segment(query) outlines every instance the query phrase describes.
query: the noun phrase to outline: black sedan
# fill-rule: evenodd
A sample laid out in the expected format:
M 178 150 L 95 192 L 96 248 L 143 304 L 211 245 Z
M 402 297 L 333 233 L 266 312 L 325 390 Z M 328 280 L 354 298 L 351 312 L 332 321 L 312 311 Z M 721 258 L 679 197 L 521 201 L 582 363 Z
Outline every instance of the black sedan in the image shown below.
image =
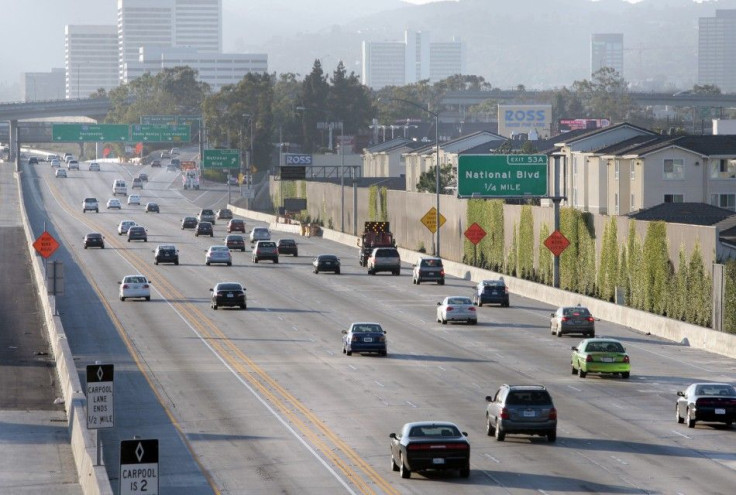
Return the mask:
M 187 216 L 189 217 L 184 217 L 181 222 L 181 229 L 194 229 L 197 227 L 198 221 L 196 217 L 192 216 Z
M 466 478 L 470 476 L 470 445 L 467 439 L 467 433 L 460 430 L 455 424 L 449 422 L 428 421 L 409 423 L 405 424 L 399 434 L 393 433 L 389 434 L 390 440 L 391 462 L 393 471 L 399 471 L 402 478 L 410 478 L 412 471 L 458 470 L 461 477 Z
M 148 202 L 145 207 L 145 212 L 147 213 L 151 212 L 160 213 L 160 208 L 158 204 L 154 202 Z
M 342 331 L 343 337 L 343 353 L 350 357 L 353 352 L 362 353 L 377 353 L 382 356 L 387 356 L 387 346 L 386 331 L 382 329 L 381 325 L 377 323 L 367 322 L 360 322 L 356 323 L 352 323 L 349 329 Z
M 147 243 L 147 232 L 144 227 L 135 225 L 136 226 L 132 226 L 128 229 L 127 236 L 127 241 L 129 242 L 133 240 L 141 240 Z
M 84 249 L 87 249 L 89 247 L 98 247 L 103 249 L 105 248 L 104 241 L 104 236 L 100 233 L 87 233 L 84 238 Z
M 209 222 L 199 222 L 195 228 L 195 238 L 201 235 L 205 236 L 207 235 L 213 237 L 214 233 L 212 224 Z
M 247 307 L 245 291 L 246 290 L 240 283 L 229 282 L 225 283 L 219 283 L 214 286 L 216 287 L 209 289 L 212 293 L 211 300 L 211 308 L 216 310 L 220 307 L 239 307 L 245 310 Z
M 296 241 L 293 239 L 280 239 L 277 243 L 277 248 L 279 255 L 292 255 L 296 258 L 298 255 L 298 249 Z
M 315 257 L 312 262 L 313 266 L 313 272 L 316 274 L 320 272 L 326 272 L 324 271 L 333 272 L 336 274 L 340 274 L 340 260 L 337 256 L 328 254 L 322 254 Z
M 686 390 L 677 392 L 678 398 L 676 404 L 676 418 L 678 423 L 687 423 L 689 428 L 694 428 L 697 421 L 708 422 L 724 423 L 730 427 L 736 419 L 736 390 L 732 385 L 724 383 L 692 383 Z
M 245 249 L 245 239 L 242 235 L 234 234 L 230 234 L 225 237 L 225 245 L 231 250 L 238 250 L 244 253 Z

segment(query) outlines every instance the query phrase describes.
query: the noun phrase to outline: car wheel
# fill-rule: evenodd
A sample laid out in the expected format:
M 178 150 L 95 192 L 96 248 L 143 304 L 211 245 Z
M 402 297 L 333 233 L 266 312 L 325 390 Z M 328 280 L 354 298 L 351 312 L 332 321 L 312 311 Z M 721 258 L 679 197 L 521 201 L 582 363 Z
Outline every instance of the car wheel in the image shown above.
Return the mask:
M 495 436 L 496 440 L 500 442 L 505 440 L 505 432 L 501 429 L 499 425 L 497 425 L 495 429 Z
M 691 415 L 689 407 L 688 407 L 686 412 L 687 416 L 687 423 L 689 428 L 694 428 L 696 423 L 696 420 L 692 418 L 691 419 Z
M 394 272 L 393 270 L 393 275 L 395 276 L 399 276 L 400 274 L 400 270 L 395 270 Z
M 151 297 L 150 296 L 146 296 L 145 299 L 146 301 L 150 301 L 151 299 Z
M 562 337 L 562 331 L 559 329 L 557 329 L 556 334 L 557 338 Z
M 278 259 L 274 259 L 274 264 L 278 264 L 279 262 L 279 260 Z
M 556 430 L 553 430 L 549 432 L 548 431 L 547 436 L 548 442 L 555 442 L 556 440 Z
M 257 264 L 258 262 L 258 258 L 255 258 L 254 256 L 253 261 L 253 262 Z
M 486 420 L 486 434 L 489 436 L 494 436 L 495 434 L 495 429 L 492 425 L 491 422 L 490 417 L 491 416 L 487 415 Z
M 232 266 L 232 262 L 228 262 L 227 265 L 228 266 Z
M 179 261 L 177 259 L 174 263 L 174 265 L 178 265 L 177 266 L 179 265 Z
M 391 456 L 391 465 L 392 471 L 396 472 L 400 471 L 400 469 L 398 465 L 397 465 L 393 456 L 393 453 Z
M 241 252 L 245 252 L 245 248 L 241 248 Z
M 346 347 L 345 352 L 345 353 L 347 356 L 351 356 L 352 354 L 352 350 L 348 350 Z
M 400 470 L 401 478 L 405 479 L 409 479 L 411 476 L 411 472 L 406 466 L 402 455 L 400 458 Z
M 444 280 L 440 280 L 439 282 L 438 280 L 438 285 L 445 285 L 445 281 Z
M 199 234 L 197 233 L 195 233 L 195 237 L 198 237 Z
M 421 282 L 420 279 L 416 279 L 415 283 L 416 285 L 420 285 Z
M 319 270 L 315 268 L 314 270 L 313 268 L 313 273 L 316 274 L 320 273 L 319 272 Z
M 128 239 L 127 242 L 130 242 L 130 239 Z
M 459 474 L 461 478 L 468 478 L 470 475 L 470 468 L 469 464 L 464 467 L 460 469 Z
M 576 375 L 578 372 L 576 368 L 571 363 L 571 373 L 572 375 Z
M 85 244 L 84 249 L 87 249 L 89 247 L 86 245 Z
M 478 307 L 482 307 L 483 306 L 483 302 L 478 298 L 477 299 L 477 305 Z
M 371 270 L 373 269 L 368 269 L 368 274 L 371 275 L 375 275 L 375 271 Z
M 154 265 L 158 265 L 158 261 L 156 259 L 154 262 Z
M 684 424 L 685 420 L 684 418 L 680 416 L 679 412 L 679 408 L 676 406 L 675 410 L 676 416 L 676 420 L 678 424 Z
M 210 266 L 210 262 L 206 262 L 206 266 Z
M 622 378 L 627 379 L 631 378 L 630 377 L 630 372 L 624 372 L 621 374 Z
M 387 356 L 387 350 L 384 350 L 379 353 L 380 356 L 385 357 Z
M 217 304 L 213 303 L 212 302 L 211 307 L 213 310 L 217 310 L 218 308 Z
M 125 301 L 126 298 L 122 296 L 120 296 L 120 300 L 123 301 Z
M 336 275 L 340 275 L 341 271 L 340 273 L 340 269 L 337 269 L 335 272 Z
M 447 320 L 443 318 L 442 318 L 441 322 L 444 326 L 445 325 L 447 324 Z
M 587 374 L 587 372 L 581 369 L 579 369 L 578 374 L 580 378 L 585 378 Z
M 247 309 L 247 305 L 245 304 L 243 304 L 239 307 L 243 310 L 246 310 Z

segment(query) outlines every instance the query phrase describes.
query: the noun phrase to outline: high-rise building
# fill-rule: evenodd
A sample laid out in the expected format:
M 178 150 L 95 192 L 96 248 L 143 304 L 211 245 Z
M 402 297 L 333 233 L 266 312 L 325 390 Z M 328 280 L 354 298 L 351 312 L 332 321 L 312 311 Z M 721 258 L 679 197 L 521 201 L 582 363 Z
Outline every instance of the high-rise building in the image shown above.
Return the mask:
M 66 25 L 65 30 L 65 98 L 86 98 L 100 89 L 107 91 L 114 88 L 119 84 L 117 67 L 118 43 L 117 31 L 114 25 Z
M 386 86 L 398 86 L 415 83 L 422 80 L 428 80 L 433 83 L 452 75 L 465 73 L 464 46 L 460 41 L 438 42 L 430 42 L 429 33 L 423 32 L 405 31 L 404 42 L 372 42 L 364 41 L 362 45 L 362 83 L 374 89 L 379 89 Z
M 590 57 L 590 71 L 591 75 L 595 73 L 600 69 L 604 67 L 609 67 L 615 69 L 618 74 L 623 78 L 624 60 L 623 33 L 603 33 L 601 34 L 591 34 Z
M 212 91 L 217 92 L 224 86 L 230 84 L 237 84 L 247 73 L 265 73 L 268 69 L 268 54 L 232 54 L 204 53 L 199 50 L 189 47 L 156 47 L 146 46 L 141 48 L 138 61 L 124 64 L 124 80 L 133 80 L 147 73 L 154 75 L 168 68 L 187 66 L 197 71 L 198 75 L 198 80 L 209 84 Z
M 31 72 L 23 73 L 21 78 L 22 100 L 27 102 L 31 101 L 54 100 L 64 99 L 66 94 L 65 85 L 65 68 L 52 68 L 50 72 Z
M 144 47 L 190 47 L 204 53 L 221 53 L 222 41 L 222 0 L 118 0 L 119 73 L 121 82 L 128 82 L 124 77 L 125 65 L 139 61 L 139 48 Z
M 717 9 L 715 17 L 699 18 L 698 63 L 698 85 L 714 85 L 720 88 L 722 92 L 736 92 L 736 10 L 731 9 L 725 10 Z

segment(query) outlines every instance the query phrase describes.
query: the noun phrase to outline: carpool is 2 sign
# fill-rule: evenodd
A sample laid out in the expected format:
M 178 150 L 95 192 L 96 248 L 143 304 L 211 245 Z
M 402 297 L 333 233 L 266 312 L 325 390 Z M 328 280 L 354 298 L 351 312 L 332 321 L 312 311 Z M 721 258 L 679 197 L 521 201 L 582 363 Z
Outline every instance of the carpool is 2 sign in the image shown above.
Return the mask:
M 477 198 L 547 196 L 547 175 L 547 155 L 460 155 L 458 162 L 458 197 L 473 197 Z

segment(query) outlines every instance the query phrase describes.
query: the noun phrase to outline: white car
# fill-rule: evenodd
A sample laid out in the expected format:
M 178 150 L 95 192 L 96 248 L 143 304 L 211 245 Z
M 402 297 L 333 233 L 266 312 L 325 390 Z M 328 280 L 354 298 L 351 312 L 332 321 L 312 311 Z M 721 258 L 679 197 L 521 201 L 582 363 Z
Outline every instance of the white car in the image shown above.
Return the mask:
M 51 167 L 54 168 L 60 168 L 61 164 L 60 165 L 60 160 L 56 159 L 52 159 L 51 162 Z
M 79 162 L 76 160 L 71 160 L 67 163 L 69 171 L 70 170 L 78 170 L 80 169 Z
M 119 296 L 121 301 L 125 301 L 128 298 L 141 298 L 150 301 L 150 281 L 147 280 L 145 276 L 138 274 L 134 275 L 128 275 L 124 277 L 122 281 L 119 282 L 120 286 Z
M 271 237 L 270 232 L 267 228 L 261 227 L 255 227 L 250 233 L 250 242 L 253 243 L 257 241 L 269 241 Z
M 58 178 L 67 178 L 67 173 L 66 169 L 65 169 L 60 168 L 56 170 L 55 175 Z
M 128 196 L 127 203 L 129 205 L 140 205 L 141 199 L 140 195 L 136 194 L 132 194 Z
M 209 247 L 206 251 L 206 257 L 205 261 L 207 266 L 217 263 L 224 264 L 228 266 L 232 266 L 232 257 L 229 248 L 225 245 L 214 245 Z
M 470 324 L 477 324 L 477 313 L 476 308 L 472 301 L 469 297 L 461 296 L 448 296 L 441 302 L 437 302 L 437 308 L 436 321 L 446 325 L 448 321 L 464 321 Z
M 90 162 L 88 170 L 91 171 L 95 171 L 99 172 L 100 171 L 100 167 L 99 163 L 95 162 Z
M 131 226 L 135 226 L 137 222 L 130 220 L 124 220 L 119 223 L 118 228 L 117 230 L 119 235 L 123 235 L 127 234 L 128 231 Z
M 107 209 L 116 209 L 120 210 L 121 208 L 121 204 L 119 199 L 115 198 L 109 198 L 106 204 Z

